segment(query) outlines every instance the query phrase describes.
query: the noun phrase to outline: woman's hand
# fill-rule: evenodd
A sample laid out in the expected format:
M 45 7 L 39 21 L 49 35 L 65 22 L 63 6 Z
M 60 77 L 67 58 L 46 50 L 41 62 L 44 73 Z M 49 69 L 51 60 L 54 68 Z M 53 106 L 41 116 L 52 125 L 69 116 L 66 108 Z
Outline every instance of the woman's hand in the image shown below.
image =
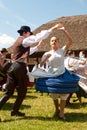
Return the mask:
M 46 62 L 48 60 L 51 55 L 52 54 L 47 54 L 46 58 Z
M 63 24 L 61 23 L 59 23 L 57 24 L 51 28 L 52 31 L 56 29 L 59 29 L 63 27 Z
M 47 54 L 44 60 L 40 63 L 40 67 L 42 67 L 47 61 L 51 55 L 52 54 Z
M 37 47 L 38 49 L 42 47 L 43 43 L 42 39 L 38 44 Z

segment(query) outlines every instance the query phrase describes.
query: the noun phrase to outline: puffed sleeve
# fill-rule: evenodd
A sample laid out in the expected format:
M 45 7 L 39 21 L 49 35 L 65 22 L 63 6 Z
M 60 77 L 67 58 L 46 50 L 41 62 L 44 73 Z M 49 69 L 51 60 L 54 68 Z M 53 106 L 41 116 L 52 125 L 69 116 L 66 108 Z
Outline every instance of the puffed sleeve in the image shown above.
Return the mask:
M 30 54 L 28 55 L 31 55 L 37 51 L 38 50 L 37 46 L 33 47 L 30 47 Z
M 40 41 L 41 40 L 45 39 L 51 34 L 52 30 L 50 29 L 48 30 L 44 30 L 39 33 L 35 35 L 32 35 L 28 37 L 23 40 L 22 44 L 24 47 L 28 47 Z

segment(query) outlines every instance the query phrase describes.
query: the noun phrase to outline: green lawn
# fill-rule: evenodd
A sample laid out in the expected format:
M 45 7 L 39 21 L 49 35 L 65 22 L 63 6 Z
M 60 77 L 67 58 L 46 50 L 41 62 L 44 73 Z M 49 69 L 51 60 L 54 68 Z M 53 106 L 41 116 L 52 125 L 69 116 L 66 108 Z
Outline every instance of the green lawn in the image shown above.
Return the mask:
M 26 113 L 26 116 L 24 117 L 18 117 L 14 116 L 12 117 L 10 116 L 11 108 L 14 102 L 16 95 L 16 91 L 13 96 L 13 97 L 9 99 L 9 100 L 5 105 L 2 110 L 1 109 L 0 116 L 2 121 L 0 123 L 0 130 L 87 130 L 87 100 L 86 98 L 82 98 L 83 104 L 82 103 L 81 107 L 78 101 L 74 103 L 73 102 L 72 100 L 76 98 L 75 93 L 71 99 L 71 102 L 72 104 L 68 106 L 66 106 L 65 110 L 65 114 L 69 121 L 68 122 L 64 122 L 60 120 L 56 117 L 53 117 L 54 111 L 55 111 L 53 102 L 49 95 L 45 93 L 41 97 L 40 93 L 35 91 L 34 88 L 28 88 L 27 96 L 26 97 L 21 107 L 21 111 Z M 0 91 L 0 96 L 5 92 L 3 92 Z

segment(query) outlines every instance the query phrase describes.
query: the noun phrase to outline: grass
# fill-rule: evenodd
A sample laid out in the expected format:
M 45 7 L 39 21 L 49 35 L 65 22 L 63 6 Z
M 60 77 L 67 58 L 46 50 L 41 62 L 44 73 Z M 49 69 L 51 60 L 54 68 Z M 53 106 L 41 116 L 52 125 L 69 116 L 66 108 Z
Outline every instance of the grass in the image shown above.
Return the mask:
M 16 91 L 13 96 L 13 97 L 9 99 L 7 103 L 5 104 L 3 108 L 0 112 L 0 116 L 2 121 L 0 123 L 0 130 L 36 130 L 87 130 L 87 103 L 86 98 L 82 98 L 83 103 L 80 107 L 80 105 L 78 101 L 74 103 L 73 104 L 72 100 L 75 99 L 75 94 L 71 99 L 72 104 L 67 106 L 66 105 L 65 111 L 65 115 L 68 119 L 69 120 L 68 122 L 64 122 L 60 120 L 56 117 L 53 117 L 54 111 L 55 111 L 53 102 L 49 95 L 46 93 L 43 94 L 43 96 L 40 96 L 40 93 L 35 91 L 34 88 L 28 88 L 28 91 L 25 100 L 24 100 L 20 110 L 26 113 L 26 116 L 24 117 L 17 117 L 15 116 L 11 117 L 10 115 L 11 109 L 16 97 Z M 1 95 L 5 92 L 0 92 L 0 96 L 3 96 Z

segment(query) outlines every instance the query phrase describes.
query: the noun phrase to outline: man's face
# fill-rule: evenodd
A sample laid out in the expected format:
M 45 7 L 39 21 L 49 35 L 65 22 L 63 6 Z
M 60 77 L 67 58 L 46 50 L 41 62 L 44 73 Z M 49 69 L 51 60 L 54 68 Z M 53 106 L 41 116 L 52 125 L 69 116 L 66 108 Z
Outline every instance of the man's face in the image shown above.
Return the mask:
M 28 37 L 30 36 L 30 32 L 23 32 L 23 37 L 27 38 Z

